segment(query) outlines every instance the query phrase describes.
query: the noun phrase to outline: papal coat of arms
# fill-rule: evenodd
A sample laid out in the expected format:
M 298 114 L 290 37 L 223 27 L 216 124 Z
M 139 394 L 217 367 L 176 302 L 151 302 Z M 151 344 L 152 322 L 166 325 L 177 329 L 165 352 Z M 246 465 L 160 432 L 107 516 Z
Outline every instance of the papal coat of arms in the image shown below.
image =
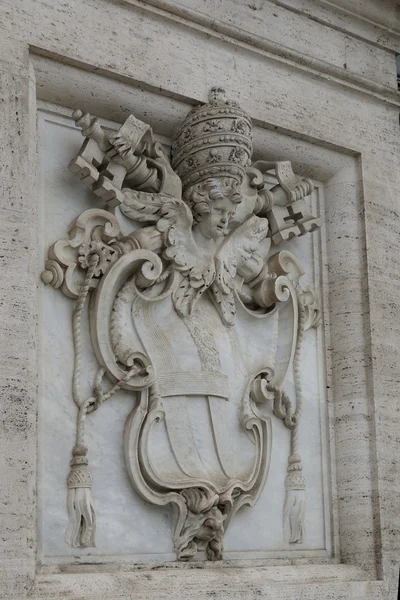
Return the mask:
M 73 547 L 94 546 L 96 522 L 84 435 L 86 419 L 121 387 L 137 396 L 136 406 L 125 425 L 125 459 L 133 486 L 145 500 L 156 505 L 172 504 L 175 508 L 174 547 L 179 559 L 189 559 L 204 549 L 209 560 L 222 559 L 224 533 L 234 515 L 243 505 L 255 505 L 266 481 L 270 457 L 271 425 L 262 408 L 267 402 L 291 432 L 283 523 L 288 542 L 302 542 L 305 492 L 298 436 L 302 406 L 299 364 L 302 337 L 307 328 L 319 325 L 320 313 L 314 290 L 301 286 L 302 267 L 294 255 L 281 247 L 291 238 L 311 232 L 320 226 L 304 199 L 314 189 L 311 181 L 295 175 L 289 162 L 252 161 L 252 125 L 249 116 L 219 88 L 212 89 L 208 104 L 193 107 L 176 133 L 170 160 L 161 144 L 153 140 L 151 127 L 131 116 L 117 132 L 105 131 L 93 117 L 75 110 L 74 117 L 86 140 L 68 168 L 96 193 L 103 207 L 86 210 L 71 225 L 68 239 L 58 240 L 50 249 L 42 279 L 76 301 L 72 322 L 75 355 L 72 395 L 78 408 L 77 435 L 67 482 L 69 522 L 65 540 Z M 85 302 L 89 303 L 91 338 L 100 368 L 94 376 L 92 397 L 82 397 L 79 382 L 85 359 L 81 344 L 81 324 Z M 288 371 L 292 369 L 297 397 L 289 398 L 284 389 Z M 121 234 L 121 219 L 133 223 L 129 235 Z

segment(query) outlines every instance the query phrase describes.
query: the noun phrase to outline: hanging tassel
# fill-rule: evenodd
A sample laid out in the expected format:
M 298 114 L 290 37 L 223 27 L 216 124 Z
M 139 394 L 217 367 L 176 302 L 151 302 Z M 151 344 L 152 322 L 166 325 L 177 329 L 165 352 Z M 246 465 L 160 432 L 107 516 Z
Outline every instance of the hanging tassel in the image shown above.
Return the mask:
M 94 382 L 94 396 L 83 401 L 79 406 L 77 423 L 76 442 L 72 452 L 71 468 L 67 480 L 68 491 L 67 496 L 67 503 L 69 522 L 65 536 L 65 540 L 71 547 L 95 547 L 96 517 L 91 493 L 92 483 L 92 476 L 88 467 L 87 448 L 84 444 L 84 428 L 87 414 L 96 410 L 106 400 L 113 396 L 123 385 L 127 381 L 138 372 L 136 364 L 130 371 L 105 394 L 101 387 L 101 380 L 104 374 L 104 369 L 100 368 L 96 374 Z
M 67 504 L 69 519 L 69 524 L 66 532 L 65 539 L 70 546 L 83 548 L 95 546 L 95 540 L 96 518 L 91 496 L 92 476 L 88 468 L 88 460 L 86 457 L 88 449 L 83 444 L 77 444 L 73 449 L 72 453 L 73 457 L 70 463 L 71 468 L 67 480 L 68 489 L 67 498 Z
M 101 398 L 90 398 L 85 400 L 81 399 L 79 379 L 81 368 L 81 321 L 82 313 L 97 266 L 100 260 L 99 254 L 92 252 L 87 257 L 87 272 L 84 283 L 80 288 L 73 314 L 72 322 L 74 349 L 74 363 L 72 393 L 74 401 L 79 410 L 77 419 L 76 444 L 72 451 L 72 459 L 70 463 L 71 468 L 67 478 L 67 505 L 69 521 L 64 540 L 72 547 L 95 547 L 95 540 L 96 518 L 91 496 L 92 476 L 88 468 L 87 448 L 84 444 L 84 429 L 85 421 L 90 405 L 92 410 L 98 407 L 101 402 Z
M 305 480 L 302 474 L 302 467 L 300 455 L 296 452 L 290 455 L 288 460 L 287 475 L 285 482 L 286 493 L 283 513 L 284 525 L 284 531 L 285 537 L 289 543 L 302 543 L 304 538 L 304 523 L 306 499 L 305 484 Z
M 286 492 L 283 513 L 283 527 L 286 540 L 290 543 L 303 543 L 305 535 L 304 525 L 306 500 L 305 479 L 302 473 L 302 464 L 301 457 L 299 453 L 299 424 L 302 411 L 302 397 L 300 363 L 300 355 L 305 323 L 305 309 L 303 303 L 298 298 L 298 307 L 299 315 L 298 328 L 295 352 L 293 362 L 293 367 L 296 398 L 296 409 L 293 413 L 290 401 L 286 396 L 285 414 L 284 423 L 291 433 L 291 448 L 288 460 L 287 475 L 285 481 Z
M 93 386 L 94 396 L 83 400 L 80 391 L 79 379 L 81 368 L 81 321 L 82 313 L 89 290 L 91 281 L 101 257 L 93 251 L 87 258 L 87 272 L 84 283 L 81 287 L 73 315 L 74 366 L 72 391 L 73 399 L 79 410 L 77 419 L 76 442 L 72 452 L 71 468 L 67 480 L 67 505 L 69 521 L 64 540 L 72 547 L 83 548 L 95 546 L 96 517 L 91 493 L 92 483 L 92 476 L 88 468 L 87 448 L 84 444 L 84 427 L 87 414 L 98 409 L 102 402 L 113 396 L 129 379 L 137 374 L 139 368 L 135 363 L 129 372 L 105 394 L 102 389 L 101 382 L 105 371 L 102 367 L 97 371 Z
M 84 444 L 84 430 L 85 420 L 90 406 L 92 407 L 96 406 L 96 398 L 90 398 L 81 403 L 79 410 L 77 424 L 77 431 L 76 444 L 72 451 L 72 458 L 70 464 L 71 468 L 67 480 L 68 493 L 67 494 L 67 506 L 69 518 L 69 522 L 65 537 L 66 542 L 73 547 L 78 547 L 82 548 L 95 546 L 96 517 L 91 495 L 92 477 L 88 467 L 87 448 Z

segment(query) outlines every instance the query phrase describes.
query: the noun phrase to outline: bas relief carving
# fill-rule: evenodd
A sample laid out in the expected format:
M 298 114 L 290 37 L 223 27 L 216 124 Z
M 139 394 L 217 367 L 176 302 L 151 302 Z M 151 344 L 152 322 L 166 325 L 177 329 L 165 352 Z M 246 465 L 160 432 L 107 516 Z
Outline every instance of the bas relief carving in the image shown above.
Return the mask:
M 95 118 L 76 110 L 73 115 L 86 140 L 68 168 L 99 197 L 102 207 L 85 210 L 70 226 L 68 238 L 60 239 L 51 246 L 42 279 L 75 301 L 72 323 L 75 355 L 72 395 L 78 409 L 77 434 L 67 483 L 69 522 L 66 540 L 73 547 L 94 546 L 96 521 L 84 434 L 86 420 L 121 388 L 136 394 L 137 402 L 124 430 L 126 464 L 134 488 L 147 501 L 156 505 L 170 504 L 176 509 L 173 538 L 177 559 L 189 559 L 202 550 L 211 561 L 223 557 L 223 537 L 231 519 L 242 506 L 256 504 L 268 475 L 271 443 L 271 419 L 263 409 L 269 404 L 292 434 L 288 456 L 283 531 L 290 543 L 302 543 L 304 534 L 305 486 L 299 445 L 302 405 L 300 355 L 303 332 L 318 325 L 321 317 L 316 292 L 301 285 L 303 270 L 297 258 L 284 248 L 286 240 L 312 232 L 320 226 L 320 221 L 311 214 L 304 199 L 313 189 L 312 181 L 295 175 L 289 162 L 252 161 L 252 125 L 249 116 L 219 88 L 212 89 L 208 104 L 193 107 L 176 133 L 169 159 L 161 144 L 153 140 L 151 128 L 131 115 L 117 132 L 106 132 Z M 86 364 L 80 340 L 84 304 L 89 303 L 91 337 L 99 367 L 94 377 L 92 397 L 82 397 L 79 377 Z M 285 391 L 285 379 L 292 369 L 297 397 L 290 399 Z M 121 218 L 132 221 L 131 234 L 121 234 Z M 277 184 L 268 184 L 273 174 Z

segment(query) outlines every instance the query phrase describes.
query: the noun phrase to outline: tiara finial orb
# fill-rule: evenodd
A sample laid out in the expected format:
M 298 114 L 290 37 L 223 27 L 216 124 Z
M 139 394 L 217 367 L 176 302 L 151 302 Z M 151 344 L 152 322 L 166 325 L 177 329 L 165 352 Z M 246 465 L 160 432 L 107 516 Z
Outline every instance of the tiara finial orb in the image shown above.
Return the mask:
M 210 104 L 216 104 L 225 103 L 227 102 L 227 98 L 225 89 L 220 87 L 212 87 L 209 93 L 208 99 Z

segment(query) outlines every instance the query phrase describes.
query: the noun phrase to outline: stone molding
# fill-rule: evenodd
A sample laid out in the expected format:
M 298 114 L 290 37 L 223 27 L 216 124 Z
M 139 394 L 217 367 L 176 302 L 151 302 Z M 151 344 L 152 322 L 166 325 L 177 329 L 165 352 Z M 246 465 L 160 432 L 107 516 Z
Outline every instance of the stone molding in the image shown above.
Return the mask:
M 160 567 L 131 568 L 99 572 L 98 567 L 82 566 L 66 568 L 62 573 L 47 569 L 39 575 L 33 591 L 35 600 L 46 600 L 67 595 L 67 599 L 75 597 L 70 594 L 75 591 L 87 600 L 103 598 L 104 590 L 109 590 L 113 600 L 123 600 L 130 597 L 134 589 L 135 600 L 167 600 L 172 597 L 183 598 L 191 597 L 197 600 L 208 600 L 211 596 L 223 600 L 239 600 L 249 594 L 249 598 L 262 598 L 266 600 L 292 600 L 301 588 L 304 597 L 308 600 L 319 600 L 326 595 L 342 600 L 386 600 L 383 594 L 382 582 L 373 581 L 360 569 L 346 565 L 337 565 L 279 566 L 266 566 L 257 562 L 250 567 L 234 563 L 221 570 L 218 563 L 212 563 L 208 565 L 196 563 L 180 564 L 177 568 Z
M 242 46 L 253 52 L 258 52 L 290 65 L 298 70 L 317 74 L 321 77 L 339 82 L 343 85 L 375 97 L 391 105 L 400 106 L 399 96 L 397 90 L 395 66 L 393 66 L 393 87 L 381 84 L 371 79 L 348 70 L 345 66 L 341 68 L 320 59 L 315 58 L 298 51 L 270 41 L 250 31 L 243 30 L 236 26 L 216 19 L 196 10 L 173 3 L 168 6 L 161 0 L 149 0 L 147 8 L 150 12 L 152 6 L 157 14 L 164 15 L 193 28 L 200 27 L 203 32 L 205 28 L 210 36 L 229 40 L 232 44 Z M 142 6 L 138 0 L 124 0 L 128 4 L 135 6 Z M 400 45 L 396 34 L 395 40 Z M 342 11 L 346 14 L 354 14 Z M 306 17 L 310 14 L 305 12 Z

